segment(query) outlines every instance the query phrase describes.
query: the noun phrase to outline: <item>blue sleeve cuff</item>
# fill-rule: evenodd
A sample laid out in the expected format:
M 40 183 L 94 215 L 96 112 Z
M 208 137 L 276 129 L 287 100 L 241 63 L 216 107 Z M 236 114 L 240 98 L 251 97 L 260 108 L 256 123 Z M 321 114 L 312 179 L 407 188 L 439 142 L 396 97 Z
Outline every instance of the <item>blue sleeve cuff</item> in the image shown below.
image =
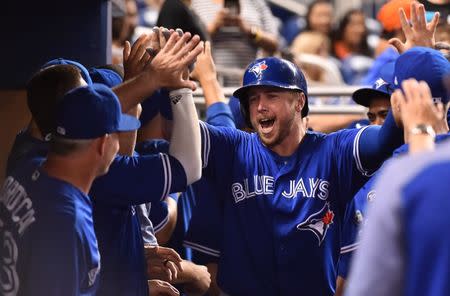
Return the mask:
M 216 102 L 208 107 L 206 111 L 206 122 L 212 125 L 217 126 L 235 127 L 235 126 L 232 113 L 230 108 L 227 103 L 221 102 Z

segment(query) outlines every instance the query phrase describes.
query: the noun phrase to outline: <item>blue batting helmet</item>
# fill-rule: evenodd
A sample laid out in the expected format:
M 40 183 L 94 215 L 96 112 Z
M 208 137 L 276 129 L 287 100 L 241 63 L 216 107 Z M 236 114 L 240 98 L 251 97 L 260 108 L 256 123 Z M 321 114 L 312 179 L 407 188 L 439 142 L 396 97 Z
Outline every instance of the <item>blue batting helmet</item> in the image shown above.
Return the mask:
M 248 108 L 247 93 L 250 88 L 256 86 L 270 86 L 288 90 L 303 92 L 306 98 L 305 105 L 302 110 L 301 116 L 306 117 L 309 111 L 307 95 L 307 85 L 305 77 L 299 68 L 293 63 L 283 59 L 274 57 L 268 57 L 255 60 L 246 69 L 243 79 L 243 86 L 234 92 L 233 96 L 239 99 L 242 107 L 241 109 L 248 124 L 251 126 L 248 114 Z

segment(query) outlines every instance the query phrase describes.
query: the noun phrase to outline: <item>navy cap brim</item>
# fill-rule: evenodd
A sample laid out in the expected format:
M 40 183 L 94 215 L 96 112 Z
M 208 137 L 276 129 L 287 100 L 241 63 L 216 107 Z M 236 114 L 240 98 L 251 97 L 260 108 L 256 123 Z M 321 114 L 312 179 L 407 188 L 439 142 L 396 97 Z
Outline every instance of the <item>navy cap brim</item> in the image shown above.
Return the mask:
M 387 93 L 370 88 L 363 88 L 358 90 L 353 93 L 352 98 L 357 104 L 367 107 L 369 107 L 371 100 L 378 97 L 379 98 L 383 98 L 390 99 L 390 95 Z
M 119 125 L 117 128 L 117 132 L 125 132 L 137 130 L 140 126 L 140 121 L 134 117 L 126 114 L 122 114 L 121 117 L 119 124 Z

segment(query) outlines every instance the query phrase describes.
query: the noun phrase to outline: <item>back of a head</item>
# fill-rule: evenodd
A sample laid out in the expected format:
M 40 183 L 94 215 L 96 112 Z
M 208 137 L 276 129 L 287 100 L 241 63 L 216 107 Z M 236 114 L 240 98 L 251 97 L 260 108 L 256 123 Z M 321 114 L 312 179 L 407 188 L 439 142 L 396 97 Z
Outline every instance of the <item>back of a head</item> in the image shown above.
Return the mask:
M 381 24 L 383 28 L 383 33 L 387 39 L 388 38 L 394 37 L 394 33 L 399 30 L 401 30 L 401 24 L 399 14 L 399 9 L 402 8 L 405 12 L 408 19 L 410 18 L 410 10 L 411 4 L 414 0 L 392 0 L 384 4 L 378 12 L 377 15 L 377 19 Z
M 54 131 L 55 125 L 55 112 L 56 106 L 65 93 L 73 89 L 82 85 L 82 78 L 80 72 L 75 66 L 69 65 L 56 65 L 45 68 L 36 73 L 27 84 L 27 101 L 28 107 L 32 115 L 33 119 L 36 123 L 43 137 Z
M 329 38 L 325 35 L 319 32 L 313 31 L 305 31 L 298 35 L 298 36 L 294 41 L 292 45 L 292 49 L 291 49 L 294 54 L 307 54 L 324 55 L 324 52 L 329 53 L 330 49 L 330 42 Z
M 450 62 L 445 58 L 443 54 L 436 50 L 424 47 L 414 47 L 401 54 L 395 63 L 394 82 L 396 88 L 401 88 L 401 84 L 405 79 L 413 78 L 419 81 L 425 81 L 429 86 L 434 99 L 440 101 L 444 104 L 448 103 L 450 99 L 444 84 L 444 77 L 450 74 Z

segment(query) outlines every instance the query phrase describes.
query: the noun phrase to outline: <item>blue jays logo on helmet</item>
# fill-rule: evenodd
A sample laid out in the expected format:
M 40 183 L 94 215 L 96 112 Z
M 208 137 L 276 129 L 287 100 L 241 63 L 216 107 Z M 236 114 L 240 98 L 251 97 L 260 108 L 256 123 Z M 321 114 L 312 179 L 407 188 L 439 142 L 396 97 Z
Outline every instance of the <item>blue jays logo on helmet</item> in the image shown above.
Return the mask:
M 330 203 L 327 202 L 322 209 L 315 213 L 311 215 L 303 222 L 297 225 L 297 229 L 302 230 L 307 230 L 313 232 L 317 238 L 319 242 L 319 247 L 324 239 L 326 235 L 328 229 L 333 222 L 334 218 L 334 212 L 330 210 Z
M 264 61 L 254 64 L 251 68 L 250 67 L 248 71 L 253 73 L 257 78 L 261 78 L 262 76 L 263 71 L 265 71 L 268 67 L 265 60 L 262 60 Z

